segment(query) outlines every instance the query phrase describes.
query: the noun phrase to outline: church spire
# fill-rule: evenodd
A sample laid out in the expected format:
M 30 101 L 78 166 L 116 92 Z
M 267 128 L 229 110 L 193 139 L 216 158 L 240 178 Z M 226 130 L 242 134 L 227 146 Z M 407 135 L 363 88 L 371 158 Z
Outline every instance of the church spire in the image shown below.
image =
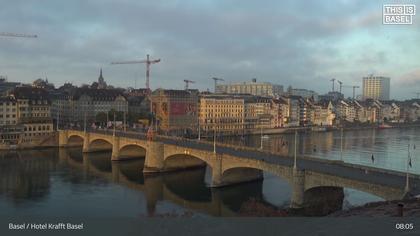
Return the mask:
M 98 80 L 99 82 L 104 81 L 104 79 L 102 75 L 102 67 L 100 70 L 100 75 Z
M 100 70 L 100 75 L 98 79 L 98 87 L 99 89 L 103 89 L 107 88 L 107 85 L 103 77 L 102 72 L 102 67 Z

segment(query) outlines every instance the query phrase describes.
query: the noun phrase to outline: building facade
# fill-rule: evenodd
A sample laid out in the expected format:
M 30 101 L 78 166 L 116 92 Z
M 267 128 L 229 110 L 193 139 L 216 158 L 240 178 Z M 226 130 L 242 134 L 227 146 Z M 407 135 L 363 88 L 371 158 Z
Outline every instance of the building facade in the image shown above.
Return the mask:
M 157 127 L 163 132 L 168 134 L 185 135 L 189 135 L 198 131 L 198 90 L 175 90 L 157 89 L 151 94 L 152 108 L 152 112 L 155 117 L 155 122 L 157 122 Z
M 43 145 L 46 141 L 52 137 L 53 131 L 53 125 L 50 111 L 51 103 L 48 97 L 48 93 L 44 89 L 40 88 L 26 86 L 24 87 L 17 87 L 11 91 L 9 96 L 0 99 L 0 117 L 1 143 L 20 145 L 25 146 Z
M 284 112 L 287 108 L 287 103 L 283 100 L 266 97 L 254 96 L 247 94 L 203 94 L 200 96 L 199 109 L 199 116 L 200 126 L 203 132 L 207 134 L 214 135 L 211 133 L 215 132 L 232 135 L 241 135 L 258 130 L 262 129 L 279 128 L 284 126 Z
M 220 84 L 216 86 L 216 93 L 237 94 L 250 94 L 255 96 L 276 97 L 277 97 L 283 94 L 283 87 L 282 85 L 278 85 L 266 82 L 257 82 L 255 78 L 251 81 L 253 82 L 234 83 L 228 84 Z
M 59 122 L 60 126 L 64 125 L 67 126 L 82 126 L 85 120 L 90 123 L 95 121 L 98 114 L 103 113 L 107 114 L 111 111 L 128 113 L 128 102 L 121 90 L 113 89 L 104 89 L 82 88 L 73 88 L 73 89 L 56 93 L 52 100 L 52 117 Z
M 200 128 L 202 132 L 208 135 L 212 134 L 214 132 L 218 132 L 234 134 L 242 134 L 244 128 L 244 124 L 245 114 L 244 116 L 245 105 L 244 98 L 240 96 L 236 95 L 228 95 L 214 94 L 212 95 L 201 95 L 199 101 L 199 120 Z

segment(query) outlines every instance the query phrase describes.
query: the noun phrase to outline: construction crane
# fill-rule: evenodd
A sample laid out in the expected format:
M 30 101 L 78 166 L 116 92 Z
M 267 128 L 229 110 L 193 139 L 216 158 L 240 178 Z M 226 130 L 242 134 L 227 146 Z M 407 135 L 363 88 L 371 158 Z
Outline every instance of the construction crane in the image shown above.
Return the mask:
M 35 35 L 23 34 L 16 33 L 0 32 L 0 36 L 7 37 L 16 37 L 31 38 L 36 38 L 39 36 Z
M 339 80 L 336 81 L 339 83 L 339 92 L 341 95 L 342 91 L 343 82 Z
M 214 80 L 214 93 L 216 93 L 217 81 L 224 81 L 224 79 L 220 78 L 213 77 L 212 79 Z
M 332 92 L 334 92 L 335 88 L 334 90 L 335 80 L 337 79 L 333 78 L 329 81 L 332 81 Z
M 348 88 L 352 88 L 353 90 L 353 99 L 354 101 L 355 97 L 356 88 L 360 88 L 360 86 L 344 86 L 342 87 Z
M 159 63 L 162 60 L 160 59 L 154 60 L 150 60 L 149 55 L 150 54 L 147 54 L 147 58 L 145 60 L 133 61 L 114 62 L 111 62 L 111 65 L 122 64 L 137 64 L 142 63 L 146 64 L 146 88 L 150 93 L 150 87 L 149 83 L 150 77 L 150 66 L 153 64 Z
M 188 90 L 189 88 L 189 84 L 191 83 L 195 83 L 195 81 L 185 79 L 184 81 L 185 83 L 185 90 Z
M 414 94 L 416 94 L 418 100 L 420 97 L 420 92 L 414 92 Z

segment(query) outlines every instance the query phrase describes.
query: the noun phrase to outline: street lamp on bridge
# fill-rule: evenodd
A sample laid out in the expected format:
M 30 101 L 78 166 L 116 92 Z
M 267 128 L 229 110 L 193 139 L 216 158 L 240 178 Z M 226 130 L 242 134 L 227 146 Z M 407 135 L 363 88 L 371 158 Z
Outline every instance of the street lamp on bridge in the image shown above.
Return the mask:
M 297 129 L 295 129 L 295 133 L 294 146 L 294 165 L 293 167 L 295 171 L 297 168 L 297 139 L 298 133 Z
M 215 118 L 215 122 L 213 131 L 214 135 L 212 136 L 214 136 L 213 141 L 213 151 L 215 155 L 216 153 L 216 127 L 217 129 L 216 125 L 217 123 Z
M 405 193 L 408 193 L 410 191 L 409 180 L 409 167 L 413 166 L 412 165 L 411 161 L 410 144 L 408 144 L 408 154 L 406 164 L 406 178 Z M 415 146 L 413 146 L 413 149 L 415 149 Z
M 86 134 L 87 129 L 86 131 L 86 112 L 84 112 L 84 131 Z

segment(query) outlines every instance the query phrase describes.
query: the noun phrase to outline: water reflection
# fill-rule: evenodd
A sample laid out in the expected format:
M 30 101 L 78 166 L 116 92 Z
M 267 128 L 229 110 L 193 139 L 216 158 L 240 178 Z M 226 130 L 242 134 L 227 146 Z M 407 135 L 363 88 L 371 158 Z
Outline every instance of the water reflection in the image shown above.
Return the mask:
M 305 192 L 302 210 L 290 209 L 290 202 L 292 187 L 284 180 L 266 173 L 266 180 L 246 183 L 217 189 L 209 188 L 206 183 L 207 169 L 202 168 L 163 174 L 144 178 L 142 171 L 144 163 L 143 159 L 119 162 L 111 162 L 111 152 L 106 152 L 82 154 L 80 147 L 67 149 L 53 149 L 26 151 L 0 154 L 0 194 L 2 214 L 13 215 L 29 215 L 38 214 L 48 216 L 89 216 L 96 217 L 119 216 L 152 216 L 174 211 L 179 212 L 192 211 L 198 214 L 217 216 L 235 216 L 242 215 L 244 207 L 251 200 L 274 211 L 281 211 L 293 216 L 305 216 L 324 215 L 342 208 L 345 197 L 343 188 L 316 188 Z M 271 201 L 274 195 L 276 201 Z
M 49 152 L 41 151 L 36 151 L 32 153 L 36 156 L 42 156 L 45 158 L 34 159 L 32 155 L 28 155 L 25 153 L 14 152 L 10 153 L 2 153 L 0 160 L 0 194 L 4 196 L 15 204 L 23 204 L 27 198 L 32 201 L 39 201 L 46 197 L 50 189 L 50 178 L 49 174 L 51 170 L 55 169 L 57 162 L 56 158 L 46 155 Z

